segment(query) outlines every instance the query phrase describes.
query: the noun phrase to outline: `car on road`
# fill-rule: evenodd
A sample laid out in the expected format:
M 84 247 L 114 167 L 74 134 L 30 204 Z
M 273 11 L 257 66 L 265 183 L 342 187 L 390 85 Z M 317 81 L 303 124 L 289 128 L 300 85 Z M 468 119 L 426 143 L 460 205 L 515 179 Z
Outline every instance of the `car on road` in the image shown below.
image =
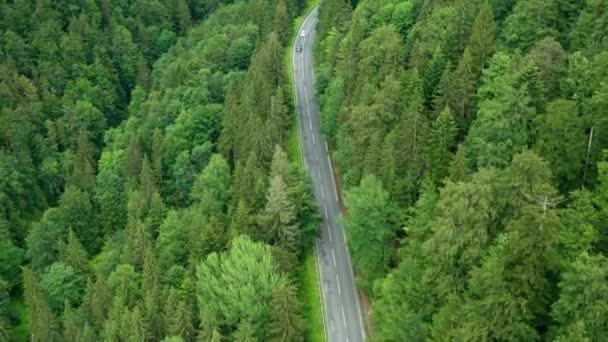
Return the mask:
M 302 46 L 300 45 L 299 44 L 296 48 L 296 52 L 301 52 L 302 50 Z
M 302 30 L 300 34 L 300 37 L 304 38 L 306 35 L 306 31 L 304 30 Z

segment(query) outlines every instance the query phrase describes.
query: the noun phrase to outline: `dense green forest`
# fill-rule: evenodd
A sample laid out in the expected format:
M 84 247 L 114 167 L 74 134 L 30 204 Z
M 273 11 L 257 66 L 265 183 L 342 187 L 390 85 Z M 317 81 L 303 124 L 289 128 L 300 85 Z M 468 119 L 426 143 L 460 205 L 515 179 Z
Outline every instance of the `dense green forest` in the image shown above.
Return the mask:
M 568 341 L 606 341 L 608 334 L 608 153 L 608 3 L 604 0 L 367 0 L 356 1 L 324 0 L 320 6 L 316 54 L 317 92 L 322 105 L 323 129 L 332 142 L 334 157 L 341 171 L 347 213 L 344 222 L 358 282 L 372 299 L 371 322 L 374 341 L 524 341 L 545 340 Z
M 310 249 L 320 220 L 308 176 L 283 150 L 294 111 L 284 57 L 295 17 L 305 6 L 304 0 L 120 0 L 0 0 L 0 340 L 65 341 L 303 341 L 307 325 L 297 275 L 305 252 Z M 344 224 L 358 285 L 372 301 L 369 336 L 376 341 L 606 341 L 608 330 L 608 1 L 598 0 L 321 0 L 315 56 L 317 94 L 322 110 L 322 131 L 328 138 L 344 194 Z
M 306 5 L 302 1 L 268 0 L 233 1 L 153 0 L 96 1 L 0 0 L 0 340 L 63 341 L 299 341 L 305 329 L 296 275 L 303 252 L 309 248 L 319 221 L 306 174 L 289 161 L 282 147 L 293 110 L 283 68 L 283 51 L 291 34 L 293 18 Z M 10 310 L 24 301 L 28 310 Z

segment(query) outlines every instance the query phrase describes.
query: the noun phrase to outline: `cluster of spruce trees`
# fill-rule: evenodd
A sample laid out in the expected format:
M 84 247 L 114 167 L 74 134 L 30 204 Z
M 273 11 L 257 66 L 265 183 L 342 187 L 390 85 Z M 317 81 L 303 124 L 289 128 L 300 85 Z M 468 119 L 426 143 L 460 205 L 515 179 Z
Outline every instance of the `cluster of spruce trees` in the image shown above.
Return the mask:
M 531 341 L 536 340 L 603 341 L 608 335 L 608 156 L 604 152 L 608 147 L 608 2 L 601 0 L 367 0 L 356 1 L 326 0 L 321 3 L 319 25 L 320 40 L 316 52 L 317 91 L 322 105 L 323 130 L 330 138 L 346 191 L 345 202 L 348 214 L 344 221 L 360 286 L 372 297 L 373 340 L 386 341 Z
M 281 149 L 292 110 L 284 85 L 283 50 L 291 31 L 293 18 L 303 5 L 302 1 L 256 0 L 235 2 L 172 0 L 96 1 L 0 0 L 0 340 L 65 341 L 301 341 L 305 327 L 299 303 L 297 271 L 303 250 L 309 247 L 318 221 L 308 179 Z M 27 310 L 18 310 L 24 300 Z

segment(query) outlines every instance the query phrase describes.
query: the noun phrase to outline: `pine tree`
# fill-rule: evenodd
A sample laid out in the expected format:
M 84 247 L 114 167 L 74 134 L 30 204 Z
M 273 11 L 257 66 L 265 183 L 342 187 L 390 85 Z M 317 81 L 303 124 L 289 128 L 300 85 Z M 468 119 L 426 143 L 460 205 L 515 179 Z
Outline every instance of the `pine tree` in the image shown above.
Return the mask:
M 557 21 L 558 9 L 556 4 L 556 0 L 528 0 L 524 1 L 517 1 L 512 12 L 507 18 L 503 24 L 502 35 L 508 47 L 515 49 L 516 47 L 525 52 L 536 41 L 548 36 L 557 37 L 558 33 L 556 29 L 558 25 Z
M 151 293 L 157 290 L 160 286 L 160 271 L 159 271 L 154 252 L 150 243 L 145 247 L 143 259 L 142 280 L 142 290 L 146 293 Z
M 288 12 L 285 0 L 278 0 L 275 8 L 275 12 L 273 17 L 273 21 L 272 30 L 278 33 L 279 39 L 282 43 L 286 43 L 288 35 L 291 31 L 291 19 Z
M 193 334 L 193 329 L 191 321 L 191 313 L 185 301 L 181 299 L 178 293 L 175 289 L 171 288 L 168 294 L 165 306 L 164 315 L 164 324 L 166 328 L 166 334 L 168 335 L 179 336 L 188 341 Z
M 153 135 L 152 139 L 151 156 L 151 165 L 156 183 L 156 184 L 160 186 L 162 182 L 163 170 L 162 158 L 163 152 L 163 139 L 164 139 L 162 131 L 159 129 L 155 129 Z
M 433 180 L 437 185 L 448 173 L 448 163 L 451 158 L 451 151 L 455 144 L 455 140 L 458 128 L 448 107 L 446 107 L 439 115 L 434 123 L 430 133 L 430 139 L 433 143 L 430 147 L 427 154 L 428 158 L 428 166 Z
M 11 336 L 11 330 L 10 321 L 8 316 L 9 298 L 9 284 L 0 277 L 0 340 L 4 340 L 8 341 Z
M 491 56 L 494 50 L 494 37 L 495 39 L 494 17 L 489 0 L 484 0 L 474 23 L 469 41 L 467 46 L 471 52 L 473 62 L 472 63 L 473 74 L 478 78 L 482 70 Z
M 450 105 L 451 87 L 451 82 L 453 71 L 452 65 L 448 61 L 438 82 L 432 95 L 432 105 L 434 116 L 438 115 L 445 107 Z
M 184 33 L 186 32 L 188 28 L 192 25 L 192 20 L 189 7 L 188 8 L 188 3 L 184 0 L 175 0 L 175 21 L 177 25 L 179 32 Z
M 123 325 L 122 329 L 123 340 L 126 342 L 144 342 L 146 339 L 146 327 L 144 319 L 139 305 L 133 308 L 130 312 L 127 319 L 122 321 Z
M 411 203 L 414 197 L 415 188 L 422 179 L 424 168 L 424 157 L 426 152 L 430 125 L 429 121 L 425 112 L 422 82 L 416 70 L 412 70 L 411 88 L 407 90 L 410 95 L 410 100 L 405 113 L 393 130 L 394 134 L 392 135 L 393 141 L 390 142 L 393 146 L 394 155 L 392 157 L 394 161 L 394 170 L 397 180 L 392 184 L 387 184 L 395 199 L 400 203 Z
M 94 199 L 99 209 L 99 213 L 98 218 L 104 233 L 110 233 L 124 228 L 127 218 L 127 198 L 124 187 L 124 174 L 123 167 L 125 160 L 125 155 L 123 151 L 104 151 L 101 156 L 99 162 L 99 171 L 96 180 Z
M 157 287 L 143 293 L 142 304 L 142 314 L 143 318 L 145 335 L 147 340 L 158 340 L 165 335 L 164 330 L 162 315 L 159 311 L 159 308 L 163 306 L 162 302 L 165 299 L 161 297 L 160 289 Z
M 197 342 L 211 342 L 214 336 L 217 331 L 217 323 L 216 319 L 213 315 L 209 310 L 203 309 L 200 313 L 200 319 L 199 328 L 197 336 Z
M 133 307 L 141 301 L 141 277 L 139 273 L 135 271 L 135 268 L 129 264 L 119 264 L 110 275 L 108 279 L 108 284 L 112 292 L 114 298 L 113 302 L 113 306 L 125 307 L 125 309 Z M 113 316 L 111 312 L 109 316 Z
M 64 308 L 62 319 L 63 331 L 63 340 L 67 342 L 79 342 L 80 333 L 82 328 L 77 316 L 77 314 L 71 306 L 66 302 Z
M 61 212 L 63 221 L 63 225 L 67 228 L 71 229 L 82 243 L 88 253 L 95 253 L 99 250 L 100 244 L 100 233 L 97 227 L 97 220 L 95 219 L 93 207 L 90 200 L 89 195 L 77 187 L 69 185 L 61 196 L 59 208 Z
M 256 342 L 259 340 L 255 336 L 255 330 L 253 325 L 247 321 L 243 320 L 239 322 L 236 330 L 233 335 L 234 342 Z
M 298 250 L 299 244 L 299 233 L 296 218 L 295 207 L 288 197 L 287 189 L 281 176 L 275 176 L 271 180 L 266 199 L 266 205 L 263 212 L 258 219 L 258 224 L 260 228 L 260 238 L 265 241 L 282 246 L 287 249 L 294 252 Z
M 53 314 L 45 297 L 38 278 L 34 272 L 27 267 L 23 267 L 23 277 L 24 295 L 27 306 L 30 308 L 31 320 L 29 331 L 29 336 L 32 341 L 51 342 L 60 340 L 58 332 L 58 324 Z
M 298 313 L 299 307 L 295 286 L 289 285 L 274 290 L 271 302 L 272 308 L 270 330 L 271 335 L 270 340 L 278 342 L 299 341 L 303 341 L 302 328 L 302 320 Z
M 546 113 L 542 116 L 538 118 L 538 136 L 536 144 L 536 149 L 542 157 L 551 163 L 553 171 L 556 177 L 561 190 L 565 193 L 580 186 L 581 178 L 584 161 L 587 142 L 584 126 L 583 119 L 578 116 L 575 102 L 564 100 L 557 100 L 548 104 Z
M 423 90 L 425 98 L 425 103 L 427 108 L 431 109 L 432 101 L 437 90 L 436 89 L 439 84 L 447 66 L 447 59 L 440 47 L 437 47 L 434 53 L 432 58 L 426 67 L 424 71 L 423 84 Z
M 95 174 L 93 148 L 89 139 L 89 134 L 86 130 L 81 130 L 78 135 L 76 155 L 75 156 L 75 162 L 70 179 L 70 183 L 76 186 L 89 194 L 93 189 L 95 182 Z
M 146 217 L 144 222 L 147 230 L 149 234 L 152 238 L 156 238 L 158 235 L 158 231 L 160 226 L 164 220 L 167 213 L 167 208 L 163 201 L 161 195 L 155 190 L 150 201 L 150 206 Z
M 127 325 L 129 321 L 128 312 L 127 308 L 123 305 L 118 302 L 113 303 L 107 320 L 104 321 L 103 326 L 102 334 L 104 342 L 117 342 L 123 340 L 122 334 L 123 334 L 122 330 L 121 325 Z M 128 329 L 123 333 L 125 334 L 129 331 Z M 121 323 L 125 320 L 127 323 Z
M 447 46 L 446 51 L 452 59 L 461 54 L 470 38 L 472 26 L 475 19 L 475 15 L 479 6 L 479 0 L 456 0 L 454 5 L 456 13 L 453 17 L 451 25 L 448 29 L 447 35 L 448 37 L 446 44 Z
M 211 337 L 209 341 L 210 342 L 221 342 L 223 337 L 222 336 L 220 332 L 216 329 L 214 330 L 213 331 Z
M 246 204 L 242 199 L 238 204 L 235 212 L 232 216 L 232 221 L 229 228 L 229 234 L 231 238 L 233 238 L 239 235 L 244 234 L 251 236 L 255 234 L 254 225 L 249 209 Z
M 112 301 L 112 295 L 104 276 L 98 275 L 94 284 L 89 280 L 87 284 L 83 301 L 83 306 L 90 320 L 97 329 L 101 330 L 110 310 Z
M 82 276 L 88 274 L 90 270 L 89 265 L 88 254 L 72 230 L 70 230 L 68 234 L 68 242 L 60 256 L 60 260 L 71 266 L 75 269 L 81 272 Z
M 222 131 L 218 143 L 220 151 L 232 165 L 238 165 L 238 161 L 242 158 L 241 152 L 239 144 L 240 140 L 239 137 L 241 133 L 239 128 L 244 119 L 244 113 L 241 109 L 240 101 L 241 95 L 241 89 L 236 85 L 236 81 L 229 84 L 225 97 L 222 126 Z
M 468 178 L 469 170 L 467 164 L 467 160 L 465 156 L 464 148 L 461 143 L 457 148 L 456 152 L 449 164 L 449 180 L 453 182 L 466 181 Z
M 234 196 L 233 198 L 236 204 L 242 199 L 252 211 L 259 210 L 264 202 L 264 197 L 266 190 L 266 180 L 265 175 L 255 154 L 251 153 L 245 163 L 241 162 L 237 165 L 234 174 Z
M 156 183 L 150 163 L 146 155 L 144 155 L 141 166 L 139 176 L 139 193 L 142 198 L 146 211 L 150 208 L 150 204 L 153 196 L 156 190 Z
M 142 157 L 141 145 L 139 136 L 135 135 L 131 139 L 127 148 L 125 167 L 124 173 L 126 178 L 130 181 L 134 179 L 139 175 L 141 171 L 142 161 L 143 155 Z
M 608 260 L 602 255 L 590 255 L 584 252 L 574 261 L 562 275 L 558 285 L 560 290 L 559 298 L 552 306 L 552 316 L 558 325 L 558 331 L 562 337 L 571 335 L 573 330 L 582 330 L 581 334 L 587 337 L 588 341 L 600 341 L 608 334 L 607 322 L 608 312 Z
M 144 257 L 142 275 L 143 310 L 142 314 L 144 319 L 146 336 L 148 340 L 159 340 L 164 335 L 163 332 L 162 318 L 158 308 L 161 306 L 160 272 L 157 265 L 155 256 L 151 245 L 148 245 L 144 252 Z
M 288 121 L 288 109 L 285 104 L 283 88 L 279 86 L 270 100 L 270 109 L 268 117 L 265 124 L 269 141 L 274 144 L 282 144 L 286 128 L 286 124 Z
M 127 226 L 127 237 L 126 241 L 127 255 L 127 259 L 129 263 L 139 270 L 142 269 L 144 262 L 144 258 L 147 248 L 149 248 L 151 244 L 150 238 L 143 223 L 136 219 L 131 219 Z
M 450 85 L 450 90 L 449 99 L 450 107 L 459 125 L 462 135 L 466 132 L 472 119 L 473 101 L 473 97 L 475 93 L 475 87 L 477 80 L 475 73 L 475 67 L 471 49 L 467 47 L 454 72 L 451 76 Z
M 364 25 L 359 15 L 353 15 L 347 35 L 341 44 L 336 69 L 337 74 L 343 79 L 346 86 L 346 90 L 347 98 L 352 96 L 356 84 L 355 79 L 358 73 L 358 68 L 357 64 L 360 52 L 359 45 L 364 38 L 365 32 Z

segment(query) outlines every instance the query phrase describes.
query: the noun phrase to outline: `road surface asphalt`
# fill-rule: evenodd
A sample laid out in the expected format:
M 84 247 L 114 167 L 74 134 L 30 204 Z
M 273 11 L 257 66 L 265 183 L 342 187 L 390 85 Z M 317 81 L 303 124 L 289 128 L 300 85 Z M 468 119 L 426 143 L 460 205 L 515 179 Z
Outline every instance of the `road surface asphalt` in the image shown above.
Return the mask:
M 324 136 L 320 132 L 319 106 L 316 100 L 314 88 L 313 53 L 317 21 L 318 7 L 315 7 L 304 20 L 294 43 L 292 64 L 297 107 L 299 114 L 298 121 L 301 147 L 305 166 L 313 180 L 315 197 L 319 203 L 319 209 L 324 221 L 321 225 L 315 245 L 318 268 L 322 291 L 325 329 L 329 342 L 359 342 L 365 339 L 359 300 L 355 286 L 351 263 L 342 226 L 337 221 L 340 214 L 339 201 L 330 158 Z M 303 47 L 301 52 L 296 51 L 297 46 Z M 305 31 L 305 36 L 301 37 L 301 31 Z

